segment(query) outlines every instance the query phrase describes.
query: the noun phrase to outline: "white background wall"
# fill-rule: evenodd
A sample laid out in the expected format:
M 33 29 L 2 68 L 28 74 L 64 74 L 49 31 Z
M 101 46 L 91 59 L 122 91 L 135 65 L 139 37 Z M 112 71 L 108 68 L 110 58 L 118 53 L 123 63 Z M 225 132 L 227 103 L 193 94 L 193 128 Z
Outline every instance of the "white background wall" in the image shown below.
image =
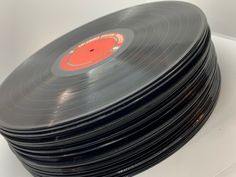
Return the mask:
M 97 18 L 123 8 L 147 2 L 151 2 L 153 0 L 0 0 L 0 82 L 23 60 L 48 43 L 67 32 Z M 236 37 L 236 0 L 187 0 L 201 7 L 206 14 L 209 20 L 209 22 L 214 32 Z
M 75 0 L 0 0 L 0 82 L 23 60 L 48 43 L 67 32 L 97 18 L 123 8 L 147 2 L 151 2 L 153 0 Z M 236 0 L 187 0 L 201 7 L 207 16 L 210 24 L 214 32 L 236 37 Z

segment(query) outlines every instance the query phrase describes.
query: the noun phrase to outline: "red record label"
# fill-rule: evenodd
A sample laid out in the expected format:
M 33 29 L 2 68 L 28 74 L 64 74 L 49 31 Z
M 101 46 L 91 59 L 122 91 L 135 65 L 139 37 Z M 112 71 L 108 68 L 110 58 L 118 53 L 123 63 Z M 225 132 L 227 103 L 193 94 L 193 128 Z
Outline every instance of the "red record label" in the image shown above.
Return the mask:
M 112 55 L 114 53 L 123 45 L 124 41 L 124 37 L 122 34 L 118 33 L 107 33 L 109 34 L 104 34 L 100 35 L 80 44 L 75 47 L 61 58 L 59 65 L 61 70 L 68 71 L 74 71 L 87 68 L 96 64 L 106 59 Z

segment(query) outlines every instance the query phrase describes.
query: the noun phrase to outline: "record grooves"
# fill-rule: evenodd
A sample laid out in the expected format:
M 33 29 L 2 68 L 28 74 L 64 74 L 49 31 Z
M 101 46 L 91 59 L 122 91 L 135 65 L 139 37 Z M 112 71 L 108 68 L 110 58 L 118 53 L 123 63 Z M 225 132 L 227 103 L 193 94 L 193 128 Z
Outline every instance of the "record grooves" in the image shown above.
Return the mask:
M 81 27 L 61 37 L 36 53 L 29 58 L 13 72 L 3 83 L 0 88 L 0 129 L 2 134 L 6 139 L 11 149 L 29 172 L 35 177 L 76 177 L 95 177 L 132 176 L 141 172 L 165 159 L 180 148 L 193 137 L 208 119 L 216 104 L 220 89 L 220 72 L 217 62 L 217 58 L 206 17 L 200 9 L 190 4 L 182 2 L 156 2 L 128 8 L 100 18 Z

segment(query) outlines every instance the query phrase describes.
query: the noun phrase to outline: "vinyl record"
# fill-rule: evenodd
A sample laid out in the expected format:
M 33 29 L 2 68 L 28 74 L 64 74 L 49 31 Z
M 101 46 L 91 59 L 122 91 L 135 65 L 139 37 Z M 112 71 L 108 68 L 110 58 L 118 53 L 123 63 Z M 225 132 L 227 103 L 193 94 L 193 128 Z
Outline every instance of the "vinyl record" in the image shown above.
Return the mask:
M 6 139 L 11 149 L 29 172 L 34 176 L 41 177 L 77 176 L 86 177 L 132 176 L 158 163 L 173 153 L 186 143 L 203 125 L 209 117 L 216 103 L 220 88 L 220 73 L 208 23 L 204 13 L 197 7 L 188 3 L 180 2 L 155 2 L 125 9 L 100 18 L 74 30 L 54 41 L 30 57 L 9 75 L 0 88 L 0 129 L 2 134 Z

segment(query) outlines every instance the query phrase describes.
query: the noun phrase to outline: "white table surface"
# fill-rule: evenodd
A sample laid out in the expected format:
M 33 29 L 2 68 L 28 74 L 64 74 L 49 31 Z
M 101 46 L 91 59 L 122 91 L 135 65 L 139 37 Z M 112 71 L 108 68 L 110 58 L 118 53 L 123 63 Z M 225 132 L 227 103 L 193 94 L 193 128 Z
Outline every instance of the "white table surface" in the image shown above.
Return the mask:
M 222 75 L 222 86 L 219 100 L 215 109 L 210 118 L 204 126 L 187 144 L 174 154 L 154 167 L 136 176 L 139 177 L 236 177 L 236 41 L 215 35 L 213 38 L 215 44 Z M 0 177 L 29 177 L 31 176 L 23 167 L 8 147 L 6 142 L 2 136 L 0 136 Z

